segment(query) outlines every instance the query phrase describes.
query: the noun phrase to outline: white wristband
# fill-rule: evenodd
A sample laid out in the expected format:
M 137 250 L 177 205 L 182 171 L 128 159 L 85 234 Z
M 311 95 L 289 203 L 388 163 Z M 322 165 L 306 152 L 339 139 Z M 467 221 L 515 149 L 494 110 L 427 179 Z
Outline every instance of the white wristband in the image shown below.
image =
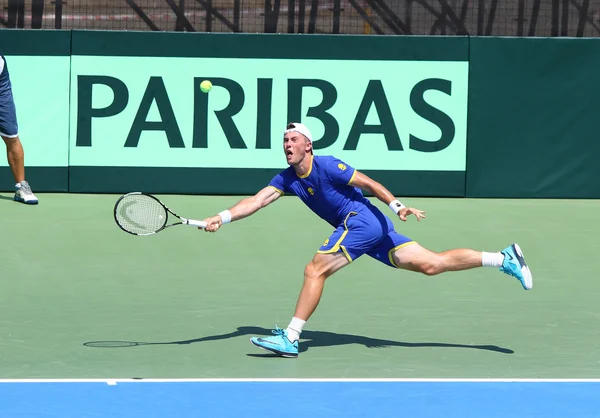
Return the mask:
M 398 214 L 399 211 L 406 207 L 398 200 L 393 200 L 389 205 L 390 209 L 395 213 Z
M 226 211 L 223 211 L 218 214 L 221 218 L 222 220 L 222 224 L 230 223 L 231 221 L 231 214 L 229 210 L 224 210 Z

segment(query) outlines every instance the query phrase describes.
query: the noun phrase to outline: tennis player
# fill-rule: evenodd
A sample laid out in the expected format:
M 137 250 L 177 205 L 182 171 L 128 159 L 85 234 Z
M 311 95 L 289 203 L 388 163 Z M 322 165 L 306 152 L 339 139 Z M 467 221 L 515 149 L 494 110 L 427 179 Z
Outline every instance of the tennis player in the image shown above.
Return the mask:
M 25 179 L 24 156 L 24 151 L 18 135 L 18 128 L 15 105 L 12 92 L 12 88 L 5 56 L 0 55 L 0 134 L 6 145 L 7 155 L 7 159 L 16 183 L 15 190 L 14 200 L 26 204 L 38 204 L 38 199 L 33 193 L 29 184 Z
M 247 217 L 273 202 L 286 193 L 298 196 L 312 211 L 336 229 L 319 249 L 304 271 L 304 282 L 297 303 L 295 313 L 286 330 L 275 327 L 274 336 L 250 338 L 253 345 L 285 357 L 298 357 L 299 338 L 304 326 L 317 307 L 327 278 L 353 261 L 365 254 L 393 268 L 409 270 L 431 276 L 450 271 L 456 271 L 484 267 L 493 267 L 519 280 L 525 290 L 532 289 L 532 276 L 518 245 L 514 243 L 500 252 L 485 252 L 462 248 L 436 253 L 423 247 L 413 240 L 396 232 L 391 219 L 364 197 L 362 191 L 368 192 L 390 207 L 391 211 L 403 222 L 412 214 L 419 221 L 425 217 L 425 211 L 405 206 L 382 185 L 333 156 L 313 156 L 311 132 L 304 124 L 290 123 L 284 132 L 283 147 L 289 167 L 275 176 L 268 185 L 252 197 L 245 198 L 231 208 L 207 219 L 206 231 L 215 232 L 224 224 Z

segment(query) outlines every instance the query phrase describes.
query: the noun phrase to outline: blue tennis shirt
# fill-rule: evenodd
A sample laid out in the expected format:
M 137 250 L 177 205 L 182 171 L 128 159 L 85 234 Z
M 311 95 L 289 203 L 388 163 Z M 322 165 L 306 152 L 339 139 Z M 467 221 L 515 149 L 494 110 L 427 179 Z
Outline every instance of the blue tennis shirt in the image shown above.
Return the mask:
M 283 194 L 290 194 L 298 196 L 313 212 L 330 224 L 337 227 L 344 221 L 350 212 L 360 212 L 372 203 L 364 197 L 361 190 L 349 184 L 354 176 L 356 170 L 342 161 L 332 156 L 313 156 L 309 170 L 304 176 L 298 176 L 292 165 L 274 177 L 269 184 Z

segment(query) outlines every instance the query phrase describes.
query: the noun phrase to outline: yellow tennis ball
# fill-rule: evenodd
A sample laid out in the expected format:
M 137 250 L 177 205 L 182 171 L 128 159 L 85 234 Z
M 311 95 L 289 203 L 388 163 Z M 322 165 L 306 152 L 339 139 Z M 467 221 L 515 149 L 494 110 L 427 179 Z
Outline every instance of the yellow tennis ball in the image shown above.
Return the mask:
M 210 81 L 206 80 L 205 80 L 201 82 L 200 87 L 201 91 L 205 93 L 208 93 L 212 88 L 212 84 Z

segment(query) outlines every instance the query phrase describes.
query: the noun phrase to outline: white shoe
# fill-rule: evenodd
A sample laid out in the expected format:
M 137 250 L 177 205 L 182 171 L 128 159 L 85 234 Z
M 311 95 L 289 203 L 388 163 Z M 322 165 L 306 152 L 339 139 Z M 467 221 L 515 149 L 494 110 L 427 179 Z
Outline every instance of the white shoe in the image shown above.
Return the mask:
M 27 181 L 23 181 L 15 186 L 15 192 L 14 199 L 15 201 L 27 204 L 38 204 L 38 199 L 33 193 Z

